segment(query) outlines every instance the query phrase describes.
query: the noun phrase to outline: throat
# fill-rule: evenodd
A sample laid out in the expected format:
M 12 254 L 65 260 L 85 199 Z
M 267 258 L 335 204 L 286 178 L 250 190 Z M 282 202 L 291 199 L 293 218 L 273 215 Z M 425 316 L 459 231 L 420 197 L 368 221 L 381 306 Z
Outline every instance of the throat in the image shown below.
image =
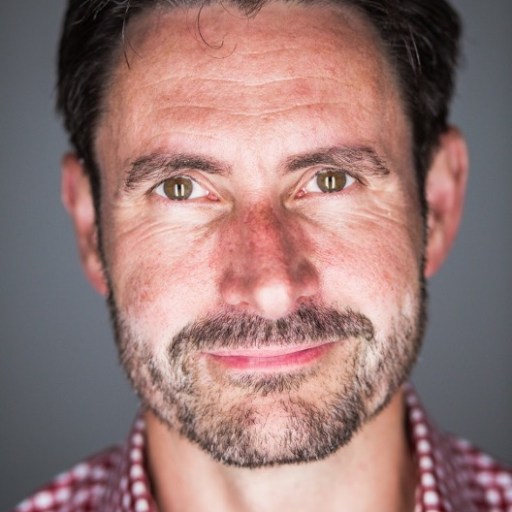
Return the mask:
M 349 444 L 324 460 L 308 463 L 253 469 L 226 466 L 214 460 L 197 446 L 163 424 L 150 412 L 146 413 L 148 444 L 148 464 L 156 500 L 161 512 L 195 512 L 218 510 L 229 512 L 275 512 L 284 510 L 332 512 L 342 510 L 361 512 L 376 510 L 383 512 L 412 512 L 414 508 L 415 491 L 417 478 L 414 461 L 409 448 L 403 420 L 404 415 L 403 394 L 400 390 L 385 409 L 362 428 Z

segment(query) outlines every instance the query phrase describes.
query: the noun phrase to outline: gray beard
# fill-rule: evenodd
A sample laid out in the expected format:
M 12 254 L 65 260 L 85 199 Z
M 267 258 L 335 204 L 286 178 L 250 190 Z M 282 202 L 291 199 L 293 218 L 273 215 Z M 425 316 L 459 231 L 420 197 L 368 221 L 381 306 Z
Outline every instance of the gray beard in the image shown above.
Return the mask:
M 276 321 L 269 321 L 258 316 L 226 311 L 187 325 L 169 341 L 164 357 L 158 357 L 151 353 L 147 341 L 132 329 L 129 321 L 119 312 L 112 292 L 108 300 L 121 362 L 144 407 L 149 409 L 170 429 L 179 433 L 198 445 L 214 459 L 228 465 L 251 468 L 305 462 L 323 459 L 348 443 L 361 426 L 385 407 L 399 387 L 409 376 L 420 348 L 426 317 L 426 294 L 423 282 L 414 318 L 401 315 L 393 320 L 393 327 L 387 336 L 379 336 L 369 318 L 351 310 L 340 311 L 311 304 L 301 306 L 296 312 Z M 222 382 L 207 383 L 195 356 L 202 350 L 210 350 L 273 346 L 287 346 L 327 341 L 339 341 L 352 344 L 349 357 L 343 360 L 338 373 L 336 367 L 330 368 L 325 376 L 316 365 L 303 371 L 274 374 L 247 373 L 237 377 L 225 377 Z

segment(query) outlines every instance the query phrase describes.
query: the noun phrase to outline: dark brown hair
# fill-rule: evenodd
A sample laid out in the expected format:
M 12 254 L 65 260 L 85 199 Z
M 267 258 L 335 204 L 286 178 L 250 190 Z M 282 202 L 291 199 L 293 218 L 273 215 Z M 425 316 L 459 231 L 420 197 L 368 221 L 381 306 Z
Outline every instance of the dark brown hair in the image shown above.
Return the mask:
M 379 34 L 399 80 L 405 105 L 413 130 L 413 151 L 422 207 L 425 212 L 424 183 L 426 174 L 441 134 L 446 130 L 450 102 L 453 94 L 455 70 L 458 58 L 461 27 L 459 17 L 446 0 L 301 0 L 291 2 L 312 4 L 319 3 L 356 7 L 373 25 Z M 161 5 L 171 7 L 197 7 L 205 5 L 205 0 L 69 0 L 60 43 L 58 66 L 58 91 L 57 108 L 62 115 L 73 146 L 79 157 L 83 159 L 89 174 L 96 207 L 99 214 L 100 180 L 93 149 L 94 136 L 110 74 L 122 55 L 124 30 L 128 22 L 140 13 Z M 269 0 L 227 0 L 248 16 L 254 15 Z

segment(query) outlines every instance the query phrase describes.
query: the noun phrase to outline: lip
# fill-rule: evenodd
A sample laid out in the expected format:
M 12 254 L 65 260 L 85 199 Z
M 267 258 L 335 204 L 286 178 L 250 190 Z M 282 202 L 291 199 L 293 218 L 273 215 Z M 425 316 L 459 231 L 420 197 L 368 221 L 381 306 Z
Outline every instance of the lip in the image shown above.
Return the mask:
M 230 369 L 239 370 L 275 370 L 281 367 L 288 369 L 291 367 L 300 367 L 314 362 L 331 349 L 334 344 L 333 341 L 315 345 L 287 347 L 267 347 L 259 349 L 241 349 L 213 352 L 205 352 L 204 354 L 218 363 Z

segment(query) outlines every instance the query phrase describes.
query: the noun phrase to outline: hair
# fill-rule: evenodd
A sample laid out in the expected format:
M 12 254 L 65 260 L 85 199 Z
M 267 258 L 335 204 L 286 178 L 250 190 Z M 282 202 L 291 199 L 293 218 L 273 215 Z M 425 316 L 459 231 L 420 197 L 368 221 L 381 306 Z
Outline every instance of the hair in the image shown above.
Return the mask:
M 413 144 L 412 148 L 422 211 L 426 212 L 424 192 L 425 177 L 441 136 L 448 128 L 449 105 L 454 91 L 455 71 L 458 60 L 461 25 L 458 15 L 446 0 L 283 0 L 292 3 L 314 4 L 318 3 L 354 7 L 370 21 L 377 31 L 397 76 L 406 111 L 412 126 Z M 100 175 L 94 152 L 94 138 L 112 73 L 122 57 L 125 29 L 129 21 L 142 13 L 163 5 L 169 7 L 199 7 L 222 0 L 69 0 L 61 37 L 58 59 L 57 109 L 61 113 L 73 147 L 89 175 L 97 216 L 100 214 Z M 270 0 L 227 0 L 248 16 L 254 15 Z

